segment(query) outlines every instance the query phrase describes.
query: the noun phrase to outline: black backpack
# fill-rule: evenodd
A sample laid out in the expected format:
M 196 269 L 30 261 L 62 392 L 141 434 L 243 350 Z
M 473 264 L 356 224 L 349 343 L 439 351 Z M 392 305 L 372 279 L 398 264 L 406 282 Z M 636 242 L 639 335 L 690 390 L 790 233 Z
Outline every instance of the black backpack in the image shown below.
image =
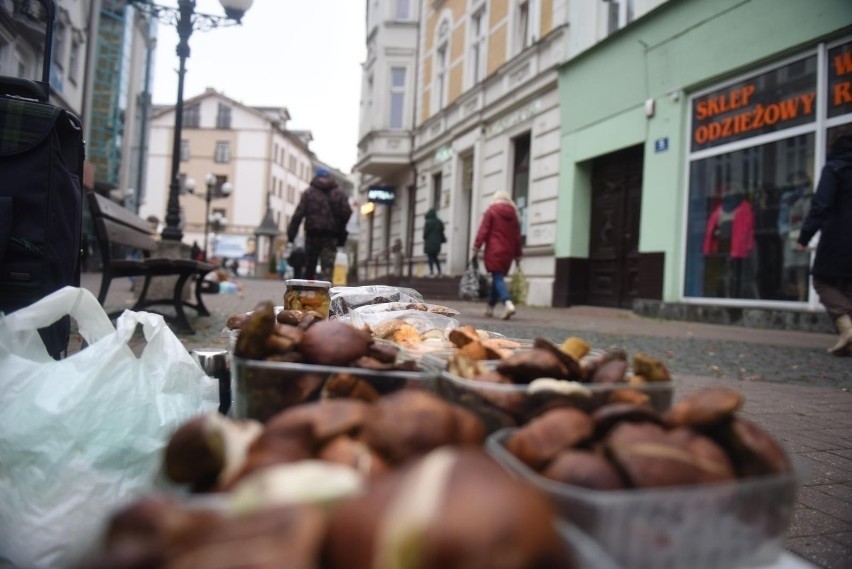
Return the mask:
M 46 71 L 42 83 L 14 78 L 0 77 L 0 312 L 8 313 L 28 305 L 65 286 L 79 286 L 83 200 L 81 179 L 85 154 L 81 122 L 72 113 L 46 102 L 49 90 Z M 61 321 L 40 331 L 49 353 L 57 359 L 66 348 L 70 333 L 70 321 L 67 317 Z M 49 33 L 44 68 L 50 69 Z M 48 10 L 48 31 L 52 28 L 53 14 Z M 45 6 L 52 9 L 54 2 L 44 2 Z

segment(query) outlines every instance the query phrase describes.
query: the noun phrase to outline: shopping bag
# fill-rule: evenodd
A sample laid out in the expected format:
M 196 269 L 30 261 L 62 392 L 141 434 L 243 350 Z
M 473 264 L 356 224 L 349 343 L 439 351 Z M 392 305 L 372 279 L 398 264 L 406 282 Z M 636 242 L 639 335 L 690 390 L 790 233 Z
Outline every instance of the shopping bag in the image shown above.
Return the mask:
M 516 265 L 516 269 L 512 276 L 510 283 L 509 295 L 513 303 L 517 305 L 524 305 L 526 304 L 529 285 L 528 281 L 523 272 L 519 261 Z
M 469 261 L 459 283 L 459 297 L 464 300 L 474 300 L 479 298 L 480 290 L 480 276 L 477 259 L 474 255 Z
M 114 327 L 95 297 L 86 289 L 66 287 L 8 316 L 0 316 L 0 566 L 45 568 L 74 566 L 97 545 L 109 516 L 120 507 L 157 487 L 165 447 L 176 428 L 197 414 L 216 411 L 218 403 L 218 383 L 207 377 L 159 315 L 143 312 L 124 311 Z M 67 315 L 75 321 L 88 347 L 59 361 L 52 359 L 36 330 Z M 137 359 L 128 343 L 140 323 L 147 343 Z

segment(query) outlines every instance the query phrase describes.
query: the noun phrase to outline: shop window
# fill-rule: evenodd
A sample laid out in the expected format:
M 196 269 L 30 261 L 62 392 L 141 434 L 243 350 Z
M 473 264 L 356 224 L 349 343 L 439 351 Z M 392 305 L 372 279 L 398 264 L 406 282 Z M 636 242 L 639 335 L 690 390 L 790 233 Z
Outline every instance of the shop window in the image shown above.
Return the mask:
M 852 41 L 828 50 L 828 81 L 827 100 L 828 117 L 831 118 L 852 112 Z
M 815 134 L 809 133 L 694 161 L 690 164 L 690 180 L 685 295 L 691 297 L 796 301 L 807 301 L 810 254 L 795 249 L 801 225 L 807 213 L 814 185 Z
M 803 302 L 809 301 L 808 273 L 812 254 L 796 250 L 798 236 L 809 207 L 824 154 L 816 156 L 817 147 L 828 149 L 840 134 L 852 131 L 849 119 L 852 106 L 852 42 L 847 41 L 839 45 L 819 48 L 825 55 L 825 83 L 817 84 L 817 54 L 813 53 L 691 99 L 691 132 L 684 296 L 694 298 Z M 818 118 L 818 107 L 825 109 L 825 115 Z
M 512 179 L 512 197 L 517 207 L 521 226 L 522 244 L 526 245 L 527 231 L 528 233 L 529 180 L 531 153 L 531 135 L 527 133 L 512 140 L 514 153 Z

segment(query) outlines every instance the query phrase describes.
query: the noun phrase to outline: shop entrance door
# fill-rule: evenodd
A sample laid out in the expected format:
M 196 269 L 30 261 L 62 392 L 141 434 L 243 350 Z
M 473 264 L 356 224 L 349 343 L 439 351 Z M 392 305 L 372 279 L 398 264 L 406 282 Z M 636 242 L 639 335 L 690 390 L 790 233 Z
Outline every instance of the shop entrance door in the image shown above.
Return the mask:
M 589 282 L 589 305 L 630 308 L 637 293 L 639 255 L 638 251 L 642 185 L 643 146 L 636 146 L 595 159 L 592 168 L 592 207 L 590 233 Z

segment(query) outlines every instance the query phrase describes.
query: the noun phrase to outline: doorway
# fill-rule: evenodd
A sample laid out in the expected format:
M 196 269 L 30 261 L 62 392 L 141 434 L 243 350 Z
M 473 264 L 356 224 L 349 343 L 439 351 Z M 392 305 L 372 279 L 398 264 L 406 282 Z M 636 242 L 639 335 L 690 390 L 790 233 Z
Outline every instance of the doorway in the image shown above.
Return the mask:
M 460 274 L 465 270 L 473 243 L 471 221 L 473 202 L 474 168 L 474 154 L 471 153 L 462 157 L 460 161 L 460 186 L 454 214 L 453 233 L 450 237 L 452 252 L 447 251 L 450 274 Z
M 588 303 L 592 305 L 631 308 L 632 302 L 638 295 L 639 254 L 638 249 L 641 206 L 643 163 L 643 147 L 639 145 L 594 159 L 592 166 L 592 210 L 590 222 L 589 281 Z

